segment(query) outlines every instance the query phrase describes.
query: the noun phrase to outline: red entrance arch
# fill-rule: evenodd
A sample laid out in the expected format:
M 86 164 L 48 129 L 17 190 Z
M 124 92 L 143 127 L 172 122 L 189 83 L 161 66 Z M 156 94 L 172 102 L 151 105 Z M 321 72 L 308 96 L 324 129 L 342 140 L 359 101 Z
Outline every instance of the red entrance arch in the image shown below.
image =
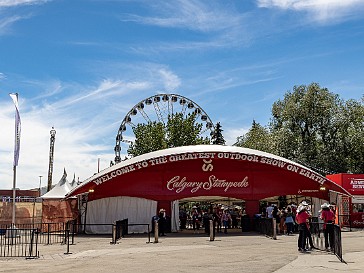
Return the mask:
M 346 195 L 350 195 L 345 189 L 323 176 L 301 165 L 281 157 L 256 150 L 232 146 L 208 145 L 198 145 L 173 148 L 152 152 L 123 161 L 92 176 L 70 192 L 67 197 L 88 193 L 88 201 L 109 197 L 124 196 L 137 197 L 155 200 L 164 205 L 168 202 L 188 197 L 207 196 L 216 196 L 229 197 L 246 200 L 246 212 L 251 215 L 258 212 L 258 201 L 267 197 L 283 195 L 300 195 L 316 197 L 328 200 L 329 190 Z

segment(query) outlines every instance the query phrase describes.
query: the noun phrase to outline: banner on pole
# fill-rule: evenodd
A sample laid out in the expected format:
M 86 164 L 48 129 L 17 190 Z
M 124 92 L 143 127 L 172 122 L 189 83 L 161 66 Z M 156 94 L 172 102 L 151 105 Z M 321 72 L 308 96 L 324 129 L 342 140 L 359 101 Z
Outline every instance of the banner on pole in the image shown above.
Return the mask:
M 18 93 L 11 93 L 9 94 L 13 101 L 16 109 L 15 114 L 15 136 L 14 155 L 14 161 L 13 166 L 18 166 L 19 155 L 20 147 L 20 142 L 21 126 L 21 122 L 19 113 L 18 102 Z

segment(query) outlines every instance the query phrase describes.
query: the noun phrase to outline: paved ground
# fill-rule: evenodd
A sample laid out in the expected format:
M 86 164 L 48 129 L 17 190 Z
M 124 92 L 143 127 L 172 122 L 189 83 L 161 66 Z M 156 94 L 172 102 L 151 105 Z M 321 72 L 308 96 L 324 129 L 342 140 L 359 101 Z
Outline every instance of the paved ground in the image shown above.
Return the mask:
M 146 235 L 129 236 L 120 240 L 115 246 L 110 244 L 110 237 L 101 236 L 83 237 L 75 237 L 75 245 L 70 245 L 69 252 L 73 254 L 66 254 L 67 246 L 58 244 L 39 246 L 40 258 L 27 260 L 23 258 L 0 258 L 0 272 L 75 272 L 79 273 L 86 272 L 189 272 L 197 272 L 201 273 L 210 272 L 254 272 L 258 273 L 271 272 L 283 273 L 318 272 L 364 272 L 364 231 L 342 232 L 344 259 L 347 263 L 341 263 L 335 255 L 319 251 L 304 254 L 297 252 L 297 236 L 278 236 L 277 240 L 273 240 L 264 236 L 253 233 L 218 234 L 215 241 L 210 241 L 208 237 L 201 234 L 185 233 L 171 234 L 159 238 L 159 243 L 149 243 Z

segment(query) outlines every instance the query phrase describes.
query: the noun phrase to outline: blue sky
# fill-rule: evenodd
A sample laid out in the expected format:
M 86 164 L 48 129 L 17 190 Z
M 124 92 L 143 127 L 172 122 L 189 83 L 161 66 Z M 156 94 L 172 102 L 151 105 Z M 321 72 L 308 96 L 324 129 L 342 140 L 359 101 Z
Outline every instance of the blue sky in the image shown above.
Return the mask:
M 115 138 L 120 124 L 128 111 L 139 101 L 159 93 L 177 93 L 194 101 L 206 111 L 214 123 L 221 122 L 227 144 L 231 144 L 250 127 L 253 119 L 264 125 L 268 124 L 272 104 L 295 86 L 315 82 L 346 99 L 360 99 L 364 93 L 364 0 L 299 0 L 181 1 L 74 0 L 0 0 L 0 188 L 12 188 L 14 135 L 14 106 L 8 93 L 18 92 L 22 128 L 20 158 L 17 170 L 17 187 L 25 189 L 38 187 L 40 175 L 44 186 L 47 182 L 50 130 L 53 125 L 56 130 L 53 182 L 59 181 L 65 167 L 70 182 L 74 175 L 83 181 L 97 171 L 99 157 L 101 169 L 106 168 L 114 157 Z

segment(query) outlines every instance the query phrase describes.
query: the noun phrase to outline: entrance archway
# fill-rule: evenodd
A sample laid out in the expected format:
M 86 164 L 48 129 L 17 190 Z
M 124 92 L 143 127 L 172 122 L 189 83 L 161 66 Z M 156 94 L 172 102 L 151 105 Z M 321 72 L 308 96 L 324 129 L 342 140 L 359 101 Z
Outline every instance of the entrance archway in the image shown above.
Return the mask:
M 256 150 L 232 146 L 210 145 L 199 145 L 172 148 L 153 152 L 125 160 L 98 173 L 86 180 L 70 192 L 67 197 L 83 194 L 88 194 L 89 201 L 112 197 L 125 196 L 143 198 L 158 201 L 157 209 L 164 207 L 170 216 L 172 200 L 201 196 L 217 196 L 235 198 L 246 201 L 246 213 L 253 215 L 259 211 L 259 200 L 272 196 L 287 195 L 297 195 L 310 196 L 328 200 L 329 192 L 335 192 L 346 195 L 350 195 L 345 189 L 323 176 L 306 167 L 281 157 Z

